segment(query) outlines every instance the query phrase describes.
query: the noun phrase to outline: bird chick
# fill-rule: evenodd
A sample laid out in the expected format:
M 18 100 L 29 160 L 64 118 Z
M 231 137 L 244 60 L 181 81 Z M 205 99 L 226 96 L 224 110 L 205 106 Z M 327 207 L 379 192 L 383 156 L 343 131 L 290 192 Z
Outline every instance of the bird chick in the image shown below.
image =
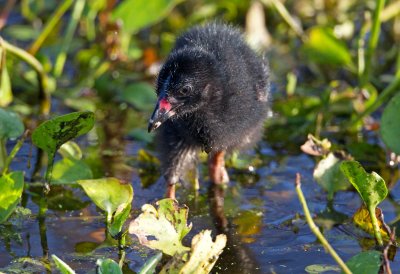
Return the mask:
M 175 198 L 175 185 L 185 173 L 189 167 L 197 163 L 197 154 L 202 149 L 209 154 L 209 172 L 210 180 L 216 184 L 222 184 L 229 181 L 228 175 L 225 168 L 224 156 L 227 152 L 248 147 L 258 141 L 262 135 L 263 123 L 269 112 L 269 74 L 268 67 L 262 57 L 257 56 L 246 44 L 240 31 L 230 26 L 223 24 L 212 23 L 204 26 L 197 26 L 189 30 L 178 38 L 175 45 L 159 73 L 156 87 L 158 99 L 155 109 L 150 119 L 148 128 L 149 132 L 159 128 L 157 137 L 161 155 L 163 173 L 167 182 L 167 197 Z

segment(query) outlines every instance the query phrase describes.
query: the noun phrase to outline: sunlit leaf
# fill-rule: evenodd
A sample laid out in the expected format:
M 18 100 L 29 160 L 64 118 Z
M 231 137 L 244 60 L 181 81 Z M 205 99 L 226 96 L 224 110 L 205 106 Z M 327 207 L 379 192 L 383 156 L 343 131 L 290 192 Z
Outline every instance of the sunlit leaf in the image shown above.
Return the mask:
M 3 174 L 0 178 L 0 224 L 7 220 L 19 202 L 23 191 L 24 185 L 24 176 L 22 171 L 18 171 L 7 174 Z
M 226 244 L 227 239 L 224 234 L 217 235 L 214 243 L 211 237 L 211 230 L 204 230 L 198 234 L 193 237 L 191 245 L 190 257 L 188 261 L 183 264 L 181 259 L 174 257 L 172 261 L 163 268 L 160 273 L 190 273 L 205 274 L 210 273 L 219 256 L 222 252 Z
M 362 252 L 354 256 L 347 261 L 346 264 L 349 267 L 353 274 L 363 274 L 367 273 L 370 274 L 379 273 L 380 268 L 382 263 L 382 256 L 381 252 L 377 251 L 365 251 L 367 252 Z
M 399 120 L 400 114 L 400 94 L 398 94 L 394 97 L 393 97 L 384 110 L 381 120 L 381 125 L 380 132 L 383 140 L 388 147 L 396 154 L 400 155 L 400 118 Z
M 308 40 L 304 44 L 303 49 L 306 55 L 312 60 L 318 63 L 324 64 L 339 65 L 352 65 L 352 61 L 350 53 L 344 42 L 343 42 L 335 37 L 332 30 L 327 28 L 319 27 L 311 28 L 308 34 Z
M 46 121 L 41 124 L 33 131 L 32 136 L 32 140 L 34 144 L 48 153 L 49 155 L 54 156 L 55 152 L 59 149 L 61 145 L 72 139 L 87 133 L 91 130 L 94 125 L 94 113 L 85 111 L 83 112 L 76 112 L 56 117 L 50 120 Z
M 362 198 L 367 207 L 371 206 L 375 208 L 380 202 L 384 200 L 388 193 L 386 185 L 384 181 L 377 173 L 373 172 L 369 174 L 364 169 L 361 164 L 355 161 L 344 161 L 341 165 L 341 169 L 347 178 L 351 183 L 357 190 Z
M 60 272 L 62 274 L 75 274 L 76 272 L 67 264 L 55 255 L 52 255 L 52 259 L 53 259 L 57 268 Z
M 125 0 L 120 3 L 114 10 L 111 17 L 115 20 L 120 19 L 123 23 L 123 27 L 125 31 L 133 33 L 148 25 L 153 24 L 161 20 L 171 11 L 174 6 L 183 1 L 184 0 L 154 0 L 150 1 L 142 0 Z
M 122 99 L 127 102 L 131 104 L 136 108 L 140 110 L 152 110 L 156 101 L 156 95 L 154 91 L 154 87 L 149 84 L 142 82 L 132 84 L 126 87 L 122 92 Z
M 72 184 L 79 180 L 92 179 L 93 175 L 90 168 L 84 161 L 71 158 L 63 158 L 63 159 L 55 163 L 53 170 L 51 184 Z
M 96 263 L 98 265 L 97 272 L 99 274 L 122 274 L 122 271 L 118 264 L 119 263 L 117 263 L 111 259 L 98 259 Z
M 0 108 L 0 139 L 11 139 L 19 137 L 24 131 L 24 126 L 17 114 L 13 112 Z
M 342 160 L 335 156 L 335 154 L 331 152 L 328 156 L 320 161 L 315 168 L 313 174 L 314 178 L 317 182 L 319 184 L 328 192 L 328 199 L 331 200 L 333 199 L 333 195 L 338 191 L 342 190 L 346 190 L 349 186 L 349 182 L 343 174 L 340 169 L 340 165 Z
M 78 144 L 72 141 L 68 141 L 62 145 L 58 151 L 62 156 L 64 158 L 71 158 L 77 160 L 81 160 L 83 155 L 82 156 L 82 152 Z
M 361 206 L 354 215 L 353 218 L 354 223 L 359 227 L 368 233 L 372 235 L 374 235 L 374 230 L 371 218 L 368 210 L 365 206 Z M 376 208 L 375 213 L 378 223 L 382 237 L 386 240 L 389 240 L 390 236 L 390 232 L 388 227 L 386 223 L 384 221 L 382 211 L 380 208 Z
M 97 206 L 106 212 L 108 217 L 111 218 L 112 214 L 118 210 L 122 204 L 126 206 L 132 202 L 133 196 L 133 190 L 131 184 L 122 184 L 118 179 L 114 178 L 101 178 L 103 179 L 83 180 L 78 180 L 77 183 L 81 185 L 87 194 Z
M 142 214 L 130 223 L 129 229 L 129 233 L 134 234 L 138 237 L 140 243 L 151 248 L 160 250 L 164 253 L 172 256 L 177 253 L 182 253 L 189 250 L 189 248 L 182 245 L 181 239 L 191 230 L 191 224 L 187 226 L 187 217 L 188 211 L 187 207 L 180 207 L 174 199 L 164 199 L 159 201 L 157 209 L 153 206 L 149 204 L 142 205 Z M 155 238 L 155 240 L 149 240 L 150 236 Z

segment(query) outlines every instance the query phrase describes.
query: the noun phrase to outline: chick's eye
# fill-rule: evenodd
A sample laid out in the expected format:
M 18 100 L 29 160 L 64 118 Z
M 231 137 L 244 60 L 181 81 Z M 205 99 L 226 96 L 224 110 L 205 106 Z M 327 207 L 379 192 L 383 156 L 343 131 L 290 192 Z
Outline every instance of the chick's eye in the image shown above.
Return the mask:
M 181 94 L 186 95 L 192 92 L 193 88 L 191 85 L 187 85 L 183 86 L 181 90 Z

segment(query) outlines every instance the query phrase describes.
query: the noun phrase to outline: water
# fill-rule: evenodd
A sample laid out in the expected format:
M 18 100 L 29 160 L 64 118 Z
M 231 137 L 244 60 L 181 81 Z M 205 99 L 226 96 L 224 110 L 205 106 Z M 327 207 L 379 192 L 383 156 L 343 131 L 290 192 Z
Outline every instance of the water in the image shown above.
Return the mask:
M 352 191 L 341 192 L 336 195 L 333 204 L 328 205 L 325 192 L 311 179 L 315 162 L 313 158 L 297 151 L 274 150 L 267 142 L 262 141 L 256 150 L 251 150 L 243 153 L 262 160 L 253 173 L 229 167 L 230 181 L 224 195 L 205 180 L 205 165 L 201 164 L 201 189 L 197 194 L 189 187 L 180 186 L 177 191 L 178 202 L 189 206 L 189 222 L 193 222 L 193 230 L 186 236 L 185 244 L 189 245 L 190 239 L 202 229 L 211 229 L 214 235 L 224 232 L 228 238 L 228 244 L 213 270 L 216 273 L 304 273 L 307 266 L 315 264 L 337 265 L 331 257 L 316 240 L 302 216 L 302 210 L 295 191 L 294 183 L 296 173 L 300 172 L 302 176 L 302 187 L 310 209 L 324 229 L 325 236 L 345 261 L 365 249 L 365 239 L 369 237 L 351 223 L 351 217 L 361 204 L 358 194 Z M 114 240 L 105 238 L 105 222 L 103 214 L 89 199 L 79 187 L 52 187 L 48 198 L 49 208 L 44 219 L 36 218 L 39 210 L 39 198 L 35 196 L 36 190 L 32 188 L 25 192 L 22 203 L 33 212 L 31 217 L 13 221 L 12 225 L 2 226 L 0 242 L 0 267 L 14 265 L 17 270 L 27 269 L 27 273 L 44 273 L 48 272 L 43 266 L 27 263 L 15 264 L 21 258 L 31 258 L 41 262 L 48 262 L 48 255 L 56 254 L 79 273 L 83 273 L 95 267 L 95 263 L 98 258 L 112 258 L 118 261 L 118 249 Z M 95 153 L 100 169 L 96 172 L 108 176 L 117 176 L 131 182 L 135 192 L 134 196 L 131 219 L 139 215 L 141 205 L 161 199 L 164 192 L 164 186 L 160 181 L 146 188 L 142 187 L 141 180 L 135 159 L 140 149 L 156 155 L 151 146 L 120 136 L 113 136 L 121 142 L 88 142 L 86 137 L 78 140 L 87 158 Z M 126 262 L 124 273 L 138 272 L 148 257 L 156 253 L 140 245 L 135 236 L 130 235 L 126 249 Z M 12 169 L 24 169 L 27 184 L 37 181 L 32 176 L 38 151 L 26 143 L 13 162 Z M 395 201 L 400 199 L 399 188 L 395 186 L 392 192 L 392 200 L 388 199 L 381 205 L 387 221 L 393 220 L 397 215 L 398 207 Z M 400 261 L 395 257 L 391 265 L 393 273 L 400 271 Z M 224 204 L 217 203 L 224 196 Z M 31 166 L 26 165 L 30 158 Z

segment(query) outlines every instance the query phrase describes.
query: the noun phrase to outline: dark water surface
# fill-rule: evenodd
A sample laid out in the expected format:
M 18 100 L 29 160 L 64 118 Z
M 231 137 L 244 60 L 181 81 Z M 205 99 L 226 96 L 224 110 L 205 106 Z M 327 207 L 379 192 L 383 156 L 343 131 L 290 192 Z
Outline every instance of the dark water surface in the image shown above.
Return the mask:
M 224 208 L 215 204 L 220 190 L 214 189 L 205 180 L 205 172 L 201 172 L 201 189 L 197 196 L 190 188 L 180 187 L 177 192 L 178 201 L 189 206 L 189 221 L 193 223 L 193 228 L 186 240 L 186 245 L 194 235 L 203 229 L 213 229 L 213 234 L 226 233 L 228 237 L 228 244 L 212 272 L 220 273 L 304 273 L 307 266 L 314 264 L 336 265 L 333 260 L 316 240 L 304 220 L 295 190 L 294 183 L 296 171 L 302 173 L 302 187 L 312 213 L 318 215 L 320 221 L 324 215 L 324 234 L 342 258 L 346 260 L 361 251 L 365 245 L 365 234 L 352 225 L 350 219 L 361 203 L 358 194 L 350 191 L 337 193 L 332 205 L 327 205 L 326 195 L 312 179 L 312 174 L 315 163 L 312 158 L 304 154 L 273 150 L 266 142 L 261 142 L 257 150 L 258 156 L 263 161 L 254 172 L 245 172 L 233 168 L 229 169 L 231 180 L 225 192 Z M 32 216 L 28 219 L 24 218 L 2 228 L 0 243 L 0 267 L 13 265 L 20 270 L 30 264 L 15 264 L 18 258 L 28 257 L 42 262 L 44 256 L 56 254 L 79 273 L 84 273 L 94 268 L 97 258 L 109 258 L 118 259 L 118 250 L 115 241 L 105 239 L 105 221 L 101 211 L 94 206 L 79 187 L 55 187 L 57 206 L 65 208 L 81 205 L 82 208 L 73 210 L 53 209 L 48 210 L 44 220 L 36 218 L 39 208 L 31 192 L 26 192 L 22 203 L 32 210 Z M 151 153 L 156 154 L 138 141 L 125 140 L 118 146 L 124 150 L 116 157 L 103 158 L 103 163 L 106 170 L 113 166 L 133 184 L 134 192 L 132 218 L 138 216 L 141 206 L 145 203 L 151 203 L 163 197 L 164 189 L 161 180 L 147 188 L 142 187 L 138 171 L 133 160 L 141 148 Z M 136 273 L 154 251 L 140 246 L 135 236 L 130 236 L 129 246 L 126 251 L 125 273 Z M 31 154 L 29 144 L 25 144 L 12 165 L 13 169 L 22 169 L 26 171 L 26 180 L 30 182 L 37 151 L 33 148 Z M 385 215 L 385 220 L 391 221 L 397 214 L 396 204 L 386 200 L 381 206 Z M 395 273 L 400 271 L 400 260 L 396 256 L 391 268 Z M 47 272 L 41 267 L 27 268 L 27 273 L 35 272 L 42 273 Z M 400 199 L 399 186 L 392 190 L 393 200 Z M 81 139 L 80 142 L 85 156 L 86 139 Z M 31 160 L 31 167 L 27 167 L 28 158 Z M 340 223 L 329 228 L 329 223 Z M 244 153 L 255 155 L 253 150 Z M 204 163 L 200 169 L 205 170 Z

